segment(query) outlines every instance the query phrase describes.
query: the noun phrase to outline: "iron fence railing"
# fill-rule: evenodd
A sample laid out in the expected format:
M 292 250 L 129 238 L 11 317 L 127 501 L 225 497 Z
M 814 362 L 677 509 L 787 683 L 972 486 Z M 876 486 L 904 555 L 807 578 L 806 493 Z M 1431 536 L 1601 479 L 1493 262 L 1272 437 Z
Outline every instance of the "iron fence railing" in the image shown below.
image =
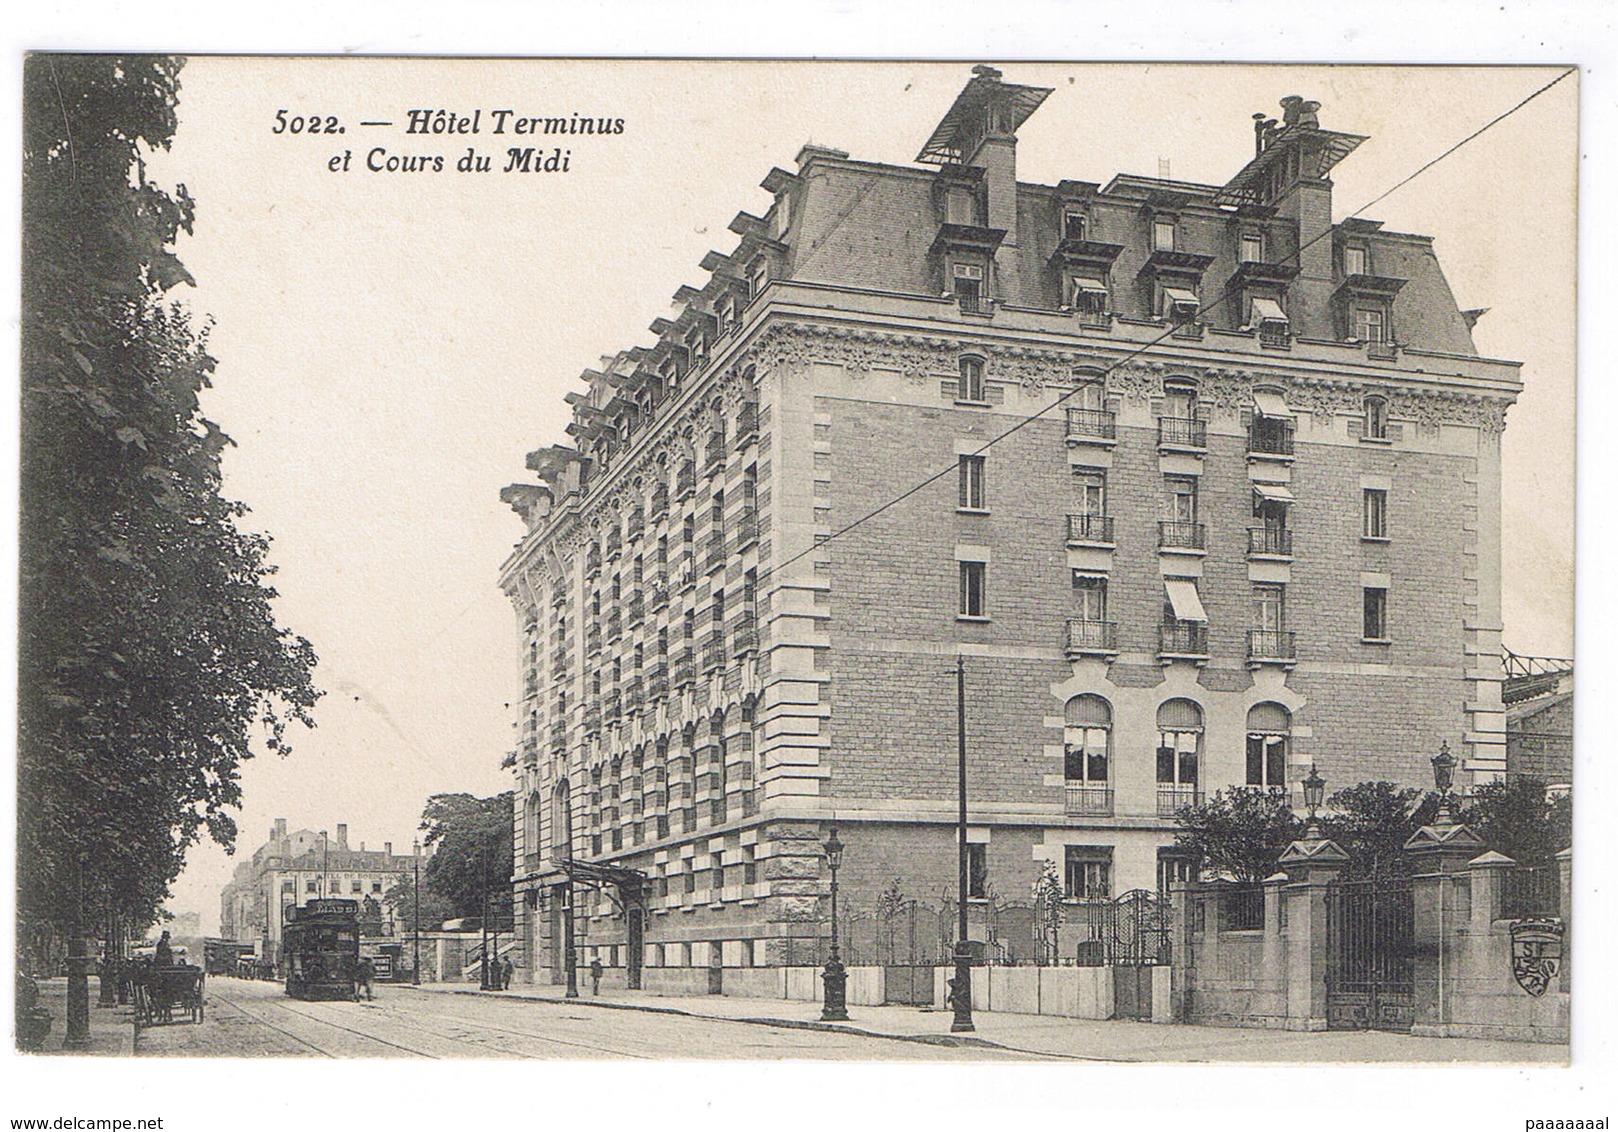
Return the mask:
M 1159 444 L 1198 448 L 1206 448 L 1206 423 L 1199 419 L 1189 418 L 1161 417 L 1158 422 Z
M 1554 866 L 1520 866 L 1505 872 L 1501 898 L 1500 919 L 1517 919 L 1529 917 L 1552 917 L 1560 915 L 1560 881 L 1558 869 Z
M 1064 812 L 1069 815 L 1110 816 L 1113 812 L 1113 791 L 1108 787 L 1083 783 L 1067 782 L 1065 786 L 1065 803 Z

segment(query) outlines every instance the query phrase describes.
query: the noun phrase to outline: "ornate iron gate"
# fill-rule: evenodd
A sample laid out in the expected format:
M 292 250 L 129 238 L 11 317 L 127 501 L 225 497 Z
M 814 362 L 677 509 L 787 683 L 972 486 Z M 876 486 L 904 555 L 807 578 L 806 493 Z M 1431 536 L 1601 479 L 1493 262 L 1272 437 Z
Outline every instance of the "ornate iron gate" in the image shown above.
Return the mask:
M 1113 970 L 1115 1016 L 1149 1021 L 1152 1014 L 1153 968 L 1170 962 L 1171 918 L 1169 901 L 1161 895 L 1138 888 L 1109 901 L 1086 902 L 1080 905 L 1076 920 L 1081 930 L 1077 956 L 1081 965 L 1108 966 Z
M 1414 924 L 1412 887 L 1408 877 L 1334 882 L 1327 891 L 1327 1023 L 1329 1029 L 1409 1031 L 1414 1017 Z

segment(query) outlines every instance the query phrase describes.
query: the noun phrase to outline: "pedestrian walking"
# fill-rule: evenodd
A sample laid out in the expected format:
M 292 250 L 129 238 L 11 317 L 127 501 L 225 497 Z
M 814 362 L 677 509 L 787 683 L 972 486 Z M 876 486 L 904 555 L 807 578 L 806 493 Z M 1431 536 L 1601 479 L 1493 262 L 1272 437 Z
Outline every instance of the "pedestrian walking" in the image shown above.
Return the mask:
M 165 930 L 161 934 L 160 938 L 155 947 L 154 960 L 154 965 L 158 967 L 173 967 L 173 954 L 169 931 Z
M 367 1002 L 374 1000 L 373 984 L 374 976 L 374 969 L 371 959 L 367 957 L 361 957 L 356 969 L 357 983 L 355 994 L 355 1001 L 359 1001 L 359 990 L 363 989 Z
M 603 967 L 599 957 L 592 960 L 590 967 L 590 973 L 592 984 L 592 994 L 598 996 L 599 992 L 600 984 L 603 973 Z
M 509 990 L 514 972 L 514 965 L 509 956 L 503 960 L 501 971 L 501 986 L 502 990 Z

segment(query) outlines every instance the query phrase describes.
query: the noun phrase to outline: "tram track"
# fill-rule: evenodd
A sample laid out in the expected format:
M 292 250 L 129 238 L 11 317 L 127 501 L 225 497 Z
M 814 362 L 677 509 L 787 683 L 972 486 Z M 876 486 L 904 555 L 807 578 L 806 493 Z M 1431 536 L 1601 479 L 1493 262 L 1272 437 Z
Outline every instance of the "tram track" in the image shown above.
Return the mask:
M 657 1060 L 650 1055 L 626 1049 L 566 1039 L 547 1034 L 501 1026 L 480 1020 L 477 1024 L 479 1029 L 508 1035 L 532 1041 L 590 1051 L 608 1056 L 645 1060 Z M 447 1021 L 452 1017 L 430 1010 L 415 1010 L 390 1004 L 384 1008 L 390 1015 L 432 1019 L 436 1021 Z M 450 1040 L 461 1041 L 469 1045 L 480 1045 L 480 1043 L 445 1035 Z M 418 1023 L 414 1026 L 419 1029 L 426 1029 Z M 523 1053 L 518 1056 L 534 1056 L 533 1054 Z
M 286 1001 L 275 1002 L 273 1009 L 278 1010 L 316 1024 L 347 1033 L 373 1043 L 392 1048 L 412 1056 L 433 1059 L 444 1059 L 442 1054 L 396 1042 L 367 1031 L 348 1026 L 313 1012 L 295 1008 Z M 317 1052 L 322 1056 L 334 1058 L 357 1055 L 334 1052 L 273 1021 L 264 1013 L 244 1007 L 239 999 L 221 994 L 220 998 L 250 1018 Z

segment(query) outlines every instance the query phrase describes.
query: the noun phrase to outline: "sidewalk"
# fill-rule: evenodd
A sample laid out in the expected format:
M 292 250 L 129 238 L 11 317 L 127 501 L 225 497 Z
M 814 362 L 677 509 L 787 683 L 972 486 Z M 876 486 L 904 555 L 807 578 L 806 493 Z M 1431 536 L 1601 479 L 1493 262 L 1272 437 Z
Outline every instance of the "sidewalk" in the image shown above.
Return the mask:
M 981 1045 L 1039 1057 L 1122 1063 L 1202 1062 L 1283 1063 L 1432 1063 L 1469 1062 L 1566 1064 L 1569 1050 L 1565 1046 L 1459 1038 L 1439 1039 L 1380 1032 L 1300 1032 L 1089 1020 L 977 1011 L 974 1035 L 952 1035 L 949 1030 L 952 1014 L 947 1010 L 898 1006 L 849 1006 L 850 1023 L 820 1023 L 820 1004 L 769 998 L 661 995 L 620 989 L 567 1000 L 561 986 L 521 985 L 499 993 L 481 992 L 472 984 L 442 983 L 396 989 L 443 994 L 458 994 L 607 1009 L 654 1011 L 746 1023 L 857 1033 L 879 1038 L 946 1045 Z
M 65 977 L 39 980 L 39 1003 L 53 1014 L 53 1022 L 48 1038 L 38 1053 L 56 1055 L 129 1056 L 133 1053 L 134 1031 L 132 1006 L 97 1007 L 99 988 L 97 978 L 92 976 L 89 981 L 90 1014 L 89 1014 L 91 1045 L 81 1049 L 63 1049 L 67 1004 L 67 981 Z

